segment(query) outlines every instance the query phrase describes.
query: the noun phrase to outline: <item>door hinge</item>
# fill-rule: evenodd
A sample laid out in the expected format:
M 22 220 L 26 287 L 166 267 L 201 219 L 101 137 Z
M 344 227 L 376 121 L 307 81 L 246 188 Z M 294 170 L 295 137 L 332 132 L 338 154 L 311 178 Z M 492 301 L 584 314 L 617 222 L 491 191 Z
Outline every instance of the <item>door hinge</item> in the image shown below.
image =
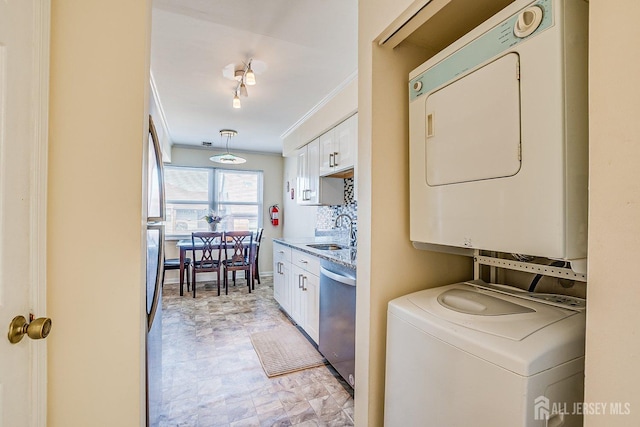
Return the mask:
M 516 64 L 516 79 L 519 80 L 520 80 L 520 65 L 519 60 Z

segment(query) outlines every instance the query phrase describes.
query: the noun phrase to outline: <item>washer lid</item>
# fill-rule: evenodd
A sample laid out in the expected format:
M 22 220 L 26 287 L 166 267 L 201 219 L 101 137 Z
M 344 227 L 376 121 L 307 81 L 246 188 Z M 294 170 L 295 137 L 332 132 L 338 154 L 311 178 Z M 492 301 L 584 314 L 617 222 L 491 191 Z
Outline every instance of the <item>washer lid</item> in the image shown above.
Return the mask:
M 493 316 L 533 312 L 536 310 L 517 304 L 513 303 L 497 297 L 474 291 L 462 289 L 451 289 L 442 293 L 437 297 L 437 301 L 444 307 L 465 314 L 487 316 Z
M 407 296 L 410 303 L 422 310 L 447 322 L 453 323 L 480 332 L 518 341 L 551 324 L 577 313 L 574 311 L 561 308 L 507 294 L 480 288 L 464 283 L 428 290 L 432 292 L 419 292 Z

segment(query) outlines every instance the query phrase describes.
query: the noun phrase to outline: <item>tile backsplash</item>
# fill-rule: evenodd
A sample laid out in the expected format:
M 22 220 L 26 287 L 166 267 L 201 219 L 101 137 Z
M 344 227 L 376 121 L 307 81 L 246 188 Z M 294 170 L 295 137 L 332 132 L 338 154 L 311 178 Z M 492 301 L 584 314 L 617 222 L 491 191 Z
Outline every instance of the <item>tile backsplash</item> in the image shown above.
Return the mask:
M 336 218 L 341 214 L 348 214 L 353 220 L 353 226 L 354 232 L 357 231 L 357 203 L 354 199 L 354 178 L 346 178 L 344 181 L 344 197 L 345 203 L 342 205 L 320 206 L 317 211 L 317 215 L 315 233 L 316 236 L 331 236 L 342 242 L 348 242 L 349 225 L 348 221 L 341 221 L 340 227 L 334 228 Z

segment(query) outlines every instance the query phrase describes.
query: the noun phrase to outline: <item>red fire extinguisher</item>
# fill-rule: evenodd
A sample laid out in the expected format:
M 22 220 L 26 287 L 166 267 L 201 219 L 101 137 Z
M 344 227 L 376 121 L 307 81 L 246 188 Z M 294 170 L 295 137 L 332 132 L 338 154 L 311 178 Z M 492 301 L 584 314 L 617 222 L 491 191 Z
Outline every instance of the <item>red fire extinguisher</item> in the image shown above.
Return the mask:
M 279 224 L 279 210 L 277 205 L 273 205 L 269 207 L 269 213 L 271 222 L 273 226 L 278 226 Z

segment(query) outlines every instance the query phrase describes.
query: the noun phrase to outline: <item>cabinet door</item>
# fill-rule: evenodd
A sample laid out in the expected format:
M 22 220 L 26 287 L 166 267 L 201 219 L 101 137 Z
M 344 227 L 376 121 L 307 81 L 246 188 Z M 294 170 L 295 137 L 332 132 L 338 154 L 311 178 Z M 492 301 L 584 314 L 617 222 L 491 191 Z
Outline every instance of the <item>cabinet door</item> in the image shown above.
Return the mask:
M 287 299 L 288 290 L 286 286 L 286 280 L 288 268 L 286 268 L 284 263 L 280 261 L 276 261 L 274 264 L 274 273 L 273 280 L 274 294 L 274 298 L 280 305 L 284 310 L 288 312 L 289 310 L 288 297 Z
M 303 279 L 303 286 L 304 302 L 306 306 L 305 324 L 304 328 L 308 335 L 318 344 L 319 340 L 319 293 L 320 285 L 318 276 L 311 274 L 307 272 Z
M 334 152 L 336 151 L 334 135 L 334 129 L 332 129 L 319 137 L 319 175 L 322 176 L 332 173 L 334 169 L 333 164 Z
M 290 299 L 290 283 L 291 255 L 292 251 L 290 247 L 273 242 L 273 276 L 274 298 L 286 312 L 289 312 L 291 304 Z
M 282 302 L 280 302 L 281 307 L 288 313 L 290 312 L 291 308 L 291 282 L 290 284 L 291 276 L 291 265 L 288 263 L 282 263 L 281 270 L 281 296 Z
M 297 199 L 298 204 L 306 204 L 308 201 L 308 165 L 307 146 L 305 146 L 296 151 L 297 161 L 297 181 L 296 183 Z
M 357 156 L 357 115 L 354 115 L 340 124 L 335 129 L 335 139 L 333 163 L 333 171 L 336 172 L 353 168 L 355 164 Z
M 294 265 L 291 265 L 292 276 L 290 280 L 291 300 L 291 304 L 289 313 L 293 320 L 305 330 L 306 306 L 306 296 L 303 290 L 303 282 L 305 274 L 305 271 L 298 266 Z
M 320 185 L 319 162 L 319 139 L 317 139 L 307 144 L 307 162 L 308 196 L 308 204 L 320 204 Z

